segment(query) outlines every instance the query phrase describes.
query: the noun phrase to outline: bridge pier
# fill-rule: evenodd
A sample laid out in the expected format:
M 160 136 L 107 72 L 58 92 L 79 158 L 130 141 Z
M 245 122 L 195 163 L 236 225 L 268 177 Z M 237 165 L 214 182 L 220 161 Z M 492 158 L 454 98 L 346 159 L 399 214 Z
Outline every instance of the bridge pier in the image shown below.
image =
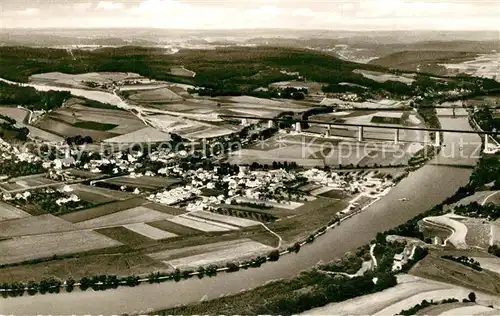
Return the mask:
M 400 133 L 399 129 L 395 129 L 394 140 L 394 144 L 398 144 L 399 142 L 399 133 Z
M 364 141 L 363 140 L 364 127 L 362 126 L 358 126 L 358 141 L 360 142 Z
M 435 133 L 435 146 L 437 147 L 441 145 L 440 133 L 441 132 L 437 131 Z
M 274 126 L 274 121 L 272 120 L 268 120 L 268 128 L 273 128 Z
M 248 120 L 246 118 L 242 118 L 241 121 L 241 125 L 248 125 Z
M 301 124 L 300 122 L 296 122 L 295 125 L 295 131 L 299 133 L 301 132 Z
M 487 134 L 483 134 L 485 135 L 484 146 L 484 151 L 488 151 L 489 143 L 489 135 Z
M 325 132 L 325 137 L 329 137 L 330 135 L 330 129 L 327 129 Z

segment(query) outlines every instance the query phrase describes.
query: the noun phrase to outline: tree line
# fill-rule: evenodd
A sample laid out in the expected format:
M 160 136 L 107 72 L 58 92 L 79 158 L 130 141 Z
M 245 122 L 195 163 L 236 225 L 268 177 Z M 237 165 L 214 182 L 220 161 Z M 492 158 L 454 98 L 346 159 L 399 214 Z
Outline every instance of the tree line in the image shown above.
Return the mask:
M 60 107 L 63 103 L 65 101 L 71 97 L 70 92 L 64 91 L 53 91 L 51 90 L 46 92 L 42 91 L 38 91 L 32 87 L 25 87 L 18 85 L 14 85 L 3 82 L 0 81 L 0 105 L 16 106 L 20 105 L 31 110 L 43 110 L 48 111 Z

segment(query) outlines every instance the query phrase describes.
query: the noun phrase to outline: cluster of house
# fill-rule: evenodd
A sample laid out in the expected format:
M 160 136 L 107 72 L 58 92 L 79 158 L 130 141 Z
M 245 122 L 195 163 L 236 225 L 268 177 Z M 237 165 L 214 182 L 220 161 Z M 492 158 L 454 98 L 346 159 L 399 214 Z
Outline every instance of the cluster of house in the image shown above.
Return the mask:
M 56 200 L 56 204 L 59 206 L 60 206 L 67 203 L 72 202 L 79 202 L 80 200 L 80 199 L 76 194 L 72 194 L 68 197 L 63 197 Z
M 205 210 L 217 205 L 224 204 L 231 204 L 232 199 L 228 198 L 227 199 L 224 195 L 223 195 L 216 196 L 212 196 L 206 197 L 208 196 L 202 196 L 198 199 L 189 203 L 186 208 L 187 211 L 198 211 Z
M 217 196 L 205 197 L 191 203 L 193 208 L 202 208 L 223 203 L 230 204 L 233 199 L 239 197 L 243 197 L 250 201 L 255 201 L 255 203 L 261 203 L 265 200 L 274 201 L 282 200 L 281 192 L 284 187 L 286 182 L 291 181 L 296 179 L 296 175 L 292 172 L 287 171 L 282 169 L 266 171 L 250 171 L 244 166 L 240 166 L 240 172 L 236 175 L 226 175 L 219 177 L 208 171 L 199 170 L 193 178 L 193 182 L 197 181 L 197 185 L 204 183 L 207 189 L 212 189 L 216 186 L 216 182 L 225 183 L 228 189 L 226 194 L 221 194 Z
M 187 200 L 200 195 L 202 191 L 198 189 L 191 186 L 182 186 L 184 187 L 179 187 L 169 190 L 167 190 L 153 194 L 147 197 L 148 200 L 167 205 L 173 205 Z
M 394 255 L 393 260 L 392 271 L 398 271 L 402 269 L 403 265 L 407 263 L 409 260 L 413 259 L 413 255 L 416 248 L 416 246 L 414 245 L 407 245 L 401 253 L 397 254 Z
M 83 165 L 82 169 L 95 173 L 101 172 L 101 167 L 109 165 L 115 165 L 113 173 L 117 174 L 121 172 L 128 172 L 132 173 L 136 168 L 142 166 L 136 161 L 142 156 L 142 152 L 133 153 L 133 154 L 130 153 L 126 154 L 121 152 L 117 152 L 107 157 L 102 157 L 98 159 L 93 159 Z
M 300 175 L 308 179 L 309 182 L 350 192 L 351 193 L 368 193 L 368 194 L 380 192 L 393 185 L 393 182 L 386 179 L 386 178 L 378 176 L 372 171 L 363 176 L 352 176 L 359 172 L 342 173 L 342 174 L 331 171 L 327 172 L 326 171 L 313 168 L 300 173 Z
M 9 160 L 23 162 L 33 163 L 40 162 L 42 159 L 36 155 L 31 153 L 27 151 L 23 151 L 16 147 L 11 145 L 0 138 L 0 151 L 1 155 L 0 159 L 5 160 Z
M 10 193 L 7 192 L 2 194 L 2 199 L 6 201 L 13 200 L 27 200 L 31 195 L 32 194 L 28 191 L 24 191 L 26 192 L 21 192 L 14 195 L 14 196 Z
M 296 179 L 295 173 L 281 169 L 266 171 L 250 171 L 244 167 L 240 167 L 240 171 L 237 176 L 229 177 L 225 177 L 224 182 L 227 178 L 229 189 L 229 196 L 238 195 L 257 200 L 264 199 L 272 199 L 276 193 L 280 191 L 280 189 L 284 187 L 284 183 Z

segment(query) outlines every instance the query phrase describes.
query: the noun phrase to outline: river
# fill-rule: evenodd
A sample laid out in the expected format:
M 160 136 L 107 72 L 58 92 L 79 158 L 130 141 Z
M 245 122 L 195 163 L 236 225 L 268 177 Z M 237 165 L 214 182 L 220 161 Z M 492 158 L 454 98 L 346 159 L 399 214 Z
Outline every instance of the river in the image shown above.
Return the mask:
M 464 165 L 474 165 L 479 157 L 464 157 L 473 153 L 474 149 L 480 142 L 480 138 L 475 134 L 453 134 L 445 133 L 442 152 L 425 166 L 411 173 L 390 191 L 388 195 L 372 205 L 363 212 L 345 221 L 338 227 L 318 238 L 311 244 L 302 247 L 299 253 L 284 256 L 277 262 L 266 263 L 261 268 L 245 270 L 234 273 L 222 273 L 215 277 L 195 278 L 178 282 L 167 282 L 159 284 L 146 284 L 133 288 L 126 287 L 100 292 L 89 290 L 85 292 L 77 291 L 70 293 L 51 294 L 19 297 L 0 300 L 0 314 L 115 314 L 151 311 L 200 301 L 200 299 L 214 299 L 223 295 L 236 294 L 242 290 L 260 286 L 271 280 L 291 277 L 302 271 L 310 268 L 320 261 L 330 261 L 369 242 L 377 233 L 396 226 L 439 203 L 451 195 L 460 187 L 468 182 L 472 169 L 460 167 Z M 452 118 L 440 117 L 442 128 L 471 130 L 466 117 Z M 74 89 L 58 88 L 62 90 L 78 90 L 79 95 L 90 98 L 94 95 L 93 91 Z M 466 144 L 458 146 L 460 139 Z M 408 201 L 400 201 L 401 198 L 408 198 Z

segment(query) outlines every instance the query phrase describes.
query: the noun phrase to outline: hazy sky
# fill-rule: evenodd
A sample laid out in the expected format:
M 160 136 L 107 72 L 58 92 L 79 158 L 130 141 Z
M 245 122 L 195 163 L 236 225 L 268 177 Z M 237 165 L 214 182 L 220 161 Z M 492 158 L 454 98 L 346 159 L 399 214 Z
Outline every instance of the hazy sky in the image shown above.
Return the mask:
M 93 0 L 0 0 L 0 27 L 67 27 L 76 28 L 99 27 L 142 27 L 196 29 L 267 28 L 332 29 L 357 30 L 395 30 L 399 29 L 446 30 L 500 30 L 500 0 L 483 1 L 479 0 L 446 0 L 442 1 L 428 0 L 354 0 L 350 1 L 330 0 L 166 0 L 111 0 L 107 1 Z

